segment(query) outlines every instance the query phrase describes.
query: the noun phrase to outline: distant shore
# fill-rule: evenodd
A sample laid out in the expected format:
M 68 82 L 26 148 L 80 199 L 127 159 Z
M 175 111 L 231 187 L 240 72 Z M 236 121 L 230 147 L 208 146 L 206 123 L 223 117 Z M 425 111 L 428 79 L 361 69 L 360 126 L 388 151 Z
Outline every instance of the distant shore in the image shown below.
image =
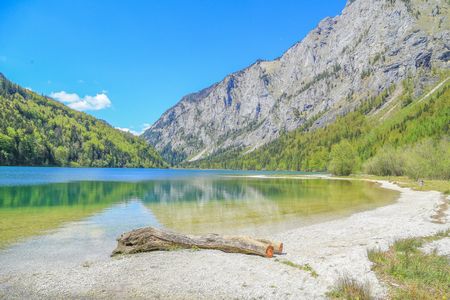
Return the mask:
M 450 180 L 444 180 L 430 179 L 416 180 L 412 179 L 405 176 L 379 176 L 363 174 L 353 174 L 349 176 L 334 176 L 330 174 L 307 174 L 303 175 L 244 175 L 244 177 L 265 178 L 295 179 L 321 179 L 344 180 L 361 180 L 373 182 L 390 182 L 402 187 L 412 188 L 413 190 L 420 191 L 436 191 L 441 192 L 445 194 L 450 194 Z M 423 185 L 419 184 L 422 180 Z

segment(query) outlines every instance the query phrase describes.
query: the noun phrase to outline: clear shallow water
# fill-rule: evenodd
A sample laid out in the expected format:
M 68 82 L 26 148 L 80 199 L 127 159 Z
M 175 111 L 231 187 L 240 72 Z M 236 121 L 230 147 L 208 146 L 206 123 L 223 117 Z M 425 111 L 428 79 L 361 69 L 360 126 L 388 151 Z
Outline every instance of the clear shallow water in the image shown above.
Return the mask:
M 309 179 L 289 179 L 236 177 L 236 175 L 275 174 L 293 174 L 289 173 L 218 171 L 163 170 L 135 169 L 76 169 L 54 168 L 0 168 L 0 247 L 4 249 L 0 254 L 0 262 L 13 261 L 15 256 L 22 260 L 21 267 L 27 266 L 24 256 L 30 257 L 29 263 L 37 267 L 37 262 L 32 257 L 54 262 L 71 260 L 82 261 L 100 256 L 106 257 L 115 246 L 115 238 L 125 231 L 144 226 L 158 226 L 189 233 L 244 233 L 262 236 L 310 223 L 341 216 L 387 204 L 395 200 L 399 193 L 382 189 L 377 184 L 356 181 Z

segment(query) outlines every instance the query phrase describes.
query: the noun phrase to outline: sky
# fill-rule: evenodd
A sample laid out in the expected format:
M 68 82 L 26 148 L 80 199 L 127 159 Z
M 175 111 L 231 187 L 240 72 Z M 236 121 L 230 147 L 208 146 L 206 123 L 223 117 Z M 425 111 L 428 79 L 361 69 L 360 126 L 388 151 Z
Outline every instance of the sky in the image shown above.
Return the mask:
M 168 109 L 179 101 L 182 96 L 205 88 L 223 79 L 226 75 L 246 67 L 259 59 L 271 60 L 281 56 L 287 49 L 300 40 L 325 17 L 338 15 L 345 5 L 346 0 L 183 0 L 133 0 L 127 1 L 111 0 L 0 0 L 0 72 L 13 81 L 40 94 L 49 95 L 75 109 L 86 112 L 109 122 L 112 126 L 139 133 L 152 124 Z

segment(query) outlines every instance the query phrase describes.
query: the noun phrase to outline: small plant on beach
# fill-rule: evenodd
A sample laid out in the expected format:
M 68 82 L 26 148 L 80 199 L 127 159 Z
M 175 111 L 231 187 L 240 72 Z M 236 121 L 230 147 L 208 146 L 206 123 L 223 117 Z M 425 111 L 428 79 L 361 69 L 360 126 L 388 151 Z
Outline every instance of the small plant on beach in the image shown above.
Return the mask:
M 370 286 L 367 282 L 363 284 L 352 278 L 346 275 L 344 275 L 338 279 L 334 289 L 327 293 L 327 296 L 331 299 L 365 300 L 369 300 L 374 299 L 370 295 Z
M 202 250 L 197 246 L 193 246 L 189 249 L 194 252 Z
M 309 272 L 312 277 L 316 278 L 318 277 L 318 273 L 308 264 L 302 264 L 304 265 L 297 264 L 291 261 L 287 260 L 283 260 L 275 259 L 275 261 L 294 268 L 308 272 Z
M 93 264 L 93 263 L 89 261 L 85 261 L 82 265 L 83 267 L 88 268 L 92 266 Z
M 417 238 L 413 238 L 396 241 L 387 251 L 373 250 L 368 250 L 368 257 L 374 264 L 373 269 L 379 278 L 388 284 L 391 299 L 446 299 L 450 293 L 450 265 L 447 257 L 440 256 L 435 252 L 427 254 L 423 252 L 419 249 L 424 243 L 450 236 L 450 230 L 429 237 Z

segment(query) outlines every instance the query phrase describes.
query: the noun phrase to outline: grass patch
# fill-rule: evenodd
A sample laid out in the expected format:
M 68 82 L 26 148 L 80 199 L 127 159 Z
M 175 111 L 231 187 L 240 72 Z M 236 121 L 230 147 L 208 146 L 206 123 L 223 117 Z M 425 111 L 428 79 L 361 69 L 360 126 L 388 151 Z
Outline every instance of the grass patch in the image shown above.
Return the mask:
M 450 265 L 447 257 L 440 256 L 435 253 L 426 254 L 419 250 L 424 243 L 450 236 L 450 229 L 432 236 L 419 238 L 411 238 L 397 241 L 386 251 L 382 251 L 374 249 L 368 251 L 368 257 L 374 264 L 373 269 L 379 278 L 389 285 L 389 292 L 392 299 L 447 299 L 450 294 Z
M 301 270 L 308 272 L 309 272 L 312 277 L 316 278 L 318 277 L 318 273 L 308 264 L 302 264 L 304 265 L 297 264 L 291 261 L 287 260 L 285 260 L 275 259 L 275 261 L 288 266 Z
M 369 300 L 374 299 L 370 295 L 370 287 L 368 283 L 362 284 L 356 280 L 347 276 L 343 276 L 339 278 L 333 290 L 327 293 L 327 296 L 331 299 L 348 299 Z
M 432 236 L 425 237 L 421 238 L 426 242 L 434 241 L 437 240 L 442 239 L 448 237 L 450 237 L 450 229 L 447 230 L 439 232 L 436 234 Z
M 450 196 L 450 181 L 446 180 L 424 179 L 424 183 L 422 187 L 418 181 L 405 176 L 383 176 L 361 175 L 353 175 L 349 178 L 361 179 L 384 180 L 390 181 L 395 183 L 402 187 L 407 187 L 419 191 L 438 191 L 443 193 Z

